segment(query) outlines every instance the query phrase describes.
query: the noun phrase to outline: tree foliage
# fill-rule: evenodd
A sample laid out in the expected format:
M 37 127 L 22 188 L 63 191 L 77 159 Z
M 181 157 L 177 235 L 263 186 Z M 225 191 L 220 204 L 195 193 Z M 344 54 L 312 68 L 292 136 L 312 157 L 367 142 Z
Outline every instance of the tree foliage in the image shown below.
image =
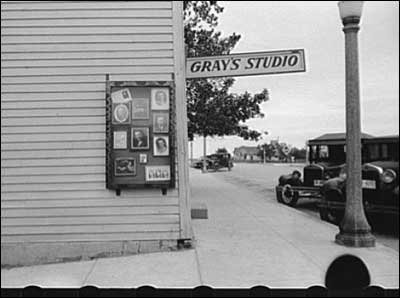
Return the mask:
M 245 123 L 249 118 L 264 117 L 259 105 L 269 99 L 267 88 L 258 93 L 253 95 L 247 92 L 240 94 L 230 93 L 229 89 L 231 88 L 235 80 L 232 78 L 218 78 L 216 79 L 191 79 L 187 80 L 188 125 L 189 139 L 192 140 L 195 135 L 206 136 L 216 136 L 237 135 L 245 139 L 257 140 L 261 135 L 261 133 L 248 127 Z M 220 32 L 215 29 L 218 24 L 218 15 L 223 12 L 223 7 L 220 6 L 217 1 L 184 1 L 185 15 L 185 41 L 187 49 L 187 56 L 191 57 L 221 55 L 225 55 L 230 53 L 240 39 L 240 35 L 234 33 L 224 38 Z
M 283 148 L 283 147 L 287 147 L 287 145 L 283 143 L 271 142 L 270 143 L 266 143 L 259 145 L 259 149 L 261 150 L 259 154 L 259 155 L 262 159 L 265 151 L 265 155 L 266 159 L 270 159 L 274 156 L 278 157 L 280 159 L 284 159 L 288 157 L 293 157 L 297 160 L 305 160 L 307 156 L 307 152 L 306 148 L 300 148 L 289 146 L 291 148 L 289 152 L 289 154 L 285 154 Z

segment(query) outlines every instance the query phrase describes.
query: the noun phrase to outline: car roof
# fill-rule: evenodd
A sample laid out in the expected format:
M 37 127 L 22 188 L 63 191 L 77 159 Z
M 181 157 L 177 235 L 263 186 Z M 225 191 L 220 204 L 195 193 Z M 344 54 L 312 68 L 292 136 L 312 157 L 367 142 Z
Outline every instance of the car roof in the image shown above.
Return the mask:
M 309 140 L 307 143 L 309 145 L 339 145 L 343 144 L 343 146 L 346 142 L 346 133 L 328 133 L 320 136 L 314 139 Z M 370 139 L 375 137 L 373 136 L 365 133 L 361 133 L 361 137 L 364 141 L 364 139 Z
M 365 139 L 365 143 L 369 143 L 367 144 L 374 143 L 394 143 L 399 142 L 399 135 L 390 135 L 386 136 L 382 136 L 376 137 L 366 140 Z

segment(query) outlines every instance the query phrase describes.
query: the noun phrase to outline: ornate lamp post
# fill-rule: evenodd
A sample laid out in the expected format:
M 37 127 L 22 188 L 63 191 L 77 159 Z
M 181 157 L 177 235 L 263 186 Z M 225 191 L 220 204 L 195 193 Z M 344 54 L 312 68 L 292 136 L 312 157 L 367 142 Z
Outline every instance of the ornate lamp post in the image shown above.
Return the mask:
M 340 225 L 340 231 L 336 236 L 336 243 L 343 245 L 357 247 L 370 247 L 375 245 L 375 238 L 371 233 L 371 229 L 367 221 L 364 211 L 362 199 L 361 153 L 361 144 L 359 82 L 358 55 L 358 44 L 357 35 L 360 28 L 359 25 L 363 5 L 363 1 L 339 1 L 338 5 L 345 35 L 345 41 L 346 95 L 346 158 L 347 170 L 345 215 Z

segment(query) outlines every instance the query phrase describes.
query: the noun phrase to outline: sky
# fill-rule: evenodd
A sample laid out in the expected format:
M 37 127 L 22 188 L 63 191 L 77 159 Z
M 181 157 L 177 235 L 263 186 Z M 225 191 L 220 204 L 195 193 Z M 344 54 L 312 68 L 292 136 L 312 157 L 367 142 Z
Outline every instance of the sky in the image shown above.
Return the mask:
M 218 29 L 226 36 L 236 32 L 242 36 L 232 53 L 295 49 L 305 49 L 306 72 L 285 74 L 238 77 L 231 91 L 235 93 L 249 92 L 253 94 L 265 88 L 269 89 L 270 100 L 260 105 L 266 116 L 262 119 L 253 119 L 246 122 L 251 128 L 269 132 L 259 141 L 246 141 L 237 137 L 221 137 L 207 138 L 207 154 L 214 153 L 217 148 L 226 147 L 230 153 L 235 148 L 243 145 L 253 146 L 276 139 L 297 147 L 304 147 L 307 140 L 328 133 L 345 131 L 345 66 L 344 35 L 336 1 L 220 1 L 221 5 L 225 8 L 219 19 Z M 362 131 L 374 135 L 382 135 L 399 134 L 399 3 L 394 1 L 365 1 L 359 30 L 359 56 L 361 115 L 361 123 Z M 203 156 L 203 138 L 196 138 L 193 144 L 193 158 Z

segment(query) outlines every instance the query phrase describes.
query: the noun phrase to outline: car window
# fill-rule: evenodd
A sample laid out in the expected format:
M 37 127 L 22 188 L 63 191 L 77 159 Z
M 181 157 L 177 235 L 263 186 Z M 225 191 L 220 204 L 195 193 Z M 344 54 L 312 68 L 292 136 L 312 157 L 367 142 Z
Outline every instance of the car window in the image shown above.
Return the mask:
M 386 159 L 384 160 L 388 159 L 389 155 L 388 154 L 388 145 L 386 144 L 382 144 L 381 148 L 382 152 L 382 159 Z
M 367 148 L 365 151 L 365 159 L 368 163 L 368 161 L 385 160 L 391 160 L 398 161 L 398 144 L 390 144 L 385 143 L 387 144 L 368 144 Z
M 379 144 L 372 144 L 368 146 L 368 154 L 369 160 L 374 160 L 379 159 Z
M 313 145 L 315 146 L 310 146 L 310 161 L 315 161 L 317 158 L 317 146 Z
M 321 145 L 319 149 L 319 158 L 322 159 L 328 159 L 329 157 L 329 153 L 328 146 L 324 145 Z

